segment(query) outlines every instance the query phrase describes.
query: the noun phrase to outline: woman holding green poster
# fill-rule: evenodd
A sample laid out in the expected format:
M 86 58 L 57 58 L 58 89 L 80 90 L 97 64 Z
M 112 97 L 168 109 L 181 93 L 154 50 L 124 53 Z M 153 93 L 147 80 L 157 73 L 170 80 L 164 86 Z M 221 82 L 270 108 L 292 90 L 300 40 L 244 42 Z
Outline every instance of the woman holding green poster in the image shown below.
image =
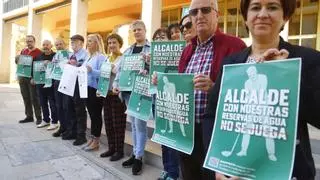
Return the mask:
M 164 170 L 162 171 L 158 180 L 168 180 L 175 179 L 179 178 L 179 155 L 177 151 L 173 149 L 163 145 L 161 145 L 162 151 L 162 159 Z M 175 28 L 178 26 L 175 24 L 171 24 L 168 29 L 162 28 L 156 30 L 153 36 L 153 41 L 169 41 L 168 36 L 169 34 L 174 35 L 169 37 L 174 38 L 176 39 L 169 39 L 172 40 L 180 40 L 180 32 L 179 35 L 175 34 Z M 153 115 L 155 118 L 155 96 L 154 94 L 152 109 Z M 167 126 L 171 126 L 169 125 L 167 124 Z
M 224 64 L 249 63 L 257 63 L 265 61 L 277 60 L 291 58 L 301 58 L 302 62 L 300 96 L 300 100 L 296 146 L 294 163 L 292 175 L 292 179 L 297 179 L 310 180 L 315 178 L 315 168 L 312 156 L 308 131 L 308 123 L 320 129 L 320 116 L 317 108 L 320 107 L 320 88 L 319 84 L 320 72 L 320 52 L 316 51 L 312 49 L 291 44 L 283 40 L 279 35 L 290 18 L 294 14 L 297 2 L 294 0 L 290 1 L 286 0 L 242 0 L 240 5 L 242 15 L 245 21 L 245 25 L 252 35 L 252 45 L 248 48 L 237 54 L 229 57 L 224 60 Z M 222 71 L 211 93 L 210 92 L 209 103 L 205 125 L 207 129 L 206 143 L 206 149 L 208 147 L 214 123 L 221 82 Z M 217 179 L 227 179 L 224 175 L 217 173 Z M 246 142 L 241 145 L 241 152 L 247 148 Z M 271 179 L 277 179 L 275 173 Z
M 139 175 L 142 173 L 143 165 L 142 158 L 144 155 L 144 151 L 147 139 L 147 122 L 143 120 L 127 115 L 127 119 L 131 122 L 132 133 L 133 147 L 133 153 L 131 157 L 127 160 L 122 163 L 123 168 L 132 168 L 132 175 Z M 135 39 L 135 43 L 130 46 L 124 53 L 124 54 L 120 59 L 119 63 L 124 62 L 125 56 L 132 56 L 139 55 L 146 58 L 142 58 L 144 62 L 144 70 L 149 71 L 149 64 L 145 61 L 147 61 L 146 54 L 150 54 L 150 44 L 146 38 L 146 27 L 143 21 L 137 20 L 132 23 L 131 27 Z M 119 95 L 125 102 L 127 106 L 131 95 L 131 91 L 120 89 L 119 83 L 121 79 L 120 74 L 124 71 L 121 66 L 116 66 L 117 74 L 113 84 L 113 93 L 119 93 Z
M 126 123 L 125 105 L 119 98 L 117 93 L 112 93 L 112 86 L 109 86 L 109 90 L 107 95 L 103 102 L 104 115 L 105 129 L 107 135 L 108 141 L 108 150 L 100 155 L 100 157 L 110 157 L 110 161 L 117 161 L 124 157 L 124 143 Z M 117 34 L 111 34 L 107 37 L 108 49 L 110 53 L 107 58 L 107 62 L 111 63 L 113 68 L 110 78 L 110 84 L 112 85 L 114 79 L 116 74 L 115 67 L 120 61 L 119 60 L 122 54 L 120 50 L 123 44 L 122 38 Z

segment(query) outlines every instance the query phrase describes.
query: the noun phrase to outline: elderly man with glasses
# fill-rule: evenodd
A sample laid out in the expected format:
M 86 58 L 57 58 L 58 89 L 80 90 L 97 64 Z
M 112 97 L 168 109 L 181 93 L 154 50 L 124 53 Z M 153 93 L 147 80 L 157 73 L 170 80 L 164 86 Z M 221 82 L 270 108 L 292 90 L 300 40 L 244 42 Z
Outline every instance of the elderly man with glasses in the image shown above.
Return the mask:
M 179 62 L 179 73 L 195 74 L 194 82 L 195 94 L 195 139 L 193 151 L 191 155 L 181 153 L 180 156 L 182 176 L 184 180 L 205 179 L 215 179 L 213 172 L 203 168 L 203 164 L 207 150 L 207 147 L 204 146 L 203 142 L 210 139 L 212 132 L 205 132 L 203 123 L 205 111 L 208 103 L 207 99 L 209 90 L 213 87 L 221 65 L 224 58 L 245 48 L 247 46 L 240 39 L 221 33 L 218 27 L 218 9 L 217 0 L 192 0 L 190 7 L 189 15 L 196 32 L 196 37 L 192 38 L 188 46 L 184 49 Z

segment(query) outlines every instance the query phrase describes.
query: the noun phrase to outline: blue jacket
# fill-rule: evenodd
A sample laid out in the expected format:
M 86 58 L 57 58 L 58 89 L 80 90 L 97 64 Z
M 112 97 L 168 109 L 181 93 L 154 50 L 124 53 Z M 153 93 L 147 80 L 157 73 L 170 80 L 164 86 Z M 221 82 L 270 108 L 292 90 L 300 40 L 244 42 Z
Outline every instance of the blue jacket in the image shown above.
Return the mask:
M 86 59 L 87 59 L 88 55 L 87 51 L 83 48 L 80 49 L 80 50 L 74 53 L 74 52 L 70 55 L 70 59 L 72 55 L 76 55 L 75 56 L 77 60 L 77 67 L 79 67 L 83 64 Z
M 99 79 L 100 75 L 100 70 L 102 63 L 106 60 L 106 56 L 100 53 L 99 54 L 95 54 L 92 56 L 88 56 L 82 65 L 83 66 L 87 66 L 87 65 L 91 67 L 92 69 L 92 71 L 90 72 L 88 72 L 88 86 L 93 88 L 97 89 Z

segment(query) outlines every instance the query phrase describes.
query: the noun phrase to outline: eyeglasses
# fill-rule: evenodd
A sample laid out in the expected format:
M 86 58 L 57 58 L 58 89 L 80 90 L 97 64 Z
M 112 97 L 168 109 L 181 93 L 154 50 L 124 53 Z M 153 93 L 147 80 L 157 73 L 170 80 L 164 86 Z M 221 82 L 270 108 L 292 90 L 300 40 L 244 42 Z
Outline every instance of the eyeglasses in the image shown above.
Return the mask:
M 192 16 L 197 16 L 199 10 L 200 10 L 202 14 L 208 14 L 213 10 L 215 10 L 211 7 L 203 7 L 201 8 L 190 9 L 189 11 L 189 14 Z
M 157 35 L 153 40 L 154 41 L 163 41 L 167 40 L 167 38 L 165 34 L 159 34 L 161 35 Z
M 189 22 L 185 23 L 185 24 L 180 26 L 180 31 L 183 32 L 184 28 L 189 29 L 192 27 L 192 22 Z

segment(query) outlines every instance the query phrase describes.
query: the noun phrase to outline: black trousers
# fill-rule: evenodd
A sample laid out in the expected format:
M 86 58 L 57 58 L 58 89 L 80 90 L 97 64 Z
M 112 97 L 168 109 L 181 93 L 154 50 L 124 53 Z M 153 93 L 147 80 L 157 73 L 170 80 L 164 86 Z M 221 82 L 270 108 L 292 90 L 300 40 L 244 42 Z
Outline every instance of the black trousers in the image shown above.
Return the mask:
M 53 83 L 55 95 L 55 99 L 58 117 L 60 124 L 60 128 L 67 133 L 71 133 L 76 134 L 76 127 L 73 128 L 72 126 L 72 122 L 74 122 L 76 118 L 75 110 L 74 105 L 72 102 L 72 97 L 71 97 L 59 92 L 58 89 L 60 81 L 54 80 L 53 79 Z
M 203 165 L 206 155 L 203 144 L 202 129 L 202 128 L 201 124 L 195 123 L 195 142 L 193 151 L 191 155 L 186 154 L 184 153 L 180 153 L 180 165 L 182 174 L 182 178 L 185 180 L 215 180 L 215 173 L 212 171 L 203 167 Z
M 88 87 L 88 97 L 86 101 L 86 105 L 88 110 L 91 121 L 91 135 L 96 136 L 94 137 L 99 137 L 101 136 L 102 124 L 102 112 L 103 102 L 103 98 L 99 97 L 97 97 L 96 92 L 98 90 L 94 89 L 96 88 Z
M 80 98 L 78 82 L 77 81 L 76 85 L 73 98 L 72 97 L 72 102 L 74 106 L 76 115 L 76 117 L 73 121 L 72 123 L 72 127 L 76 127 L 77 131 L 76 129 L 77 138 L 85 138 L 86 136 L 87 120 L 86 103 L 86 99 L 84 98 Z
M 58 122 L 58 118 L 56 105 L 56 101 L 54 95 L 54 87 L 44 88 L 42 84 L 39 84 L 35 86 L 38 94 L 39 100 L 40 98 L 40 103 L 43 115 L 43 121 L 49 123 L 57 124 Z M 49 107 L 50 105 L 50 110 L 49 112 Z M 49 102 L 49 106 L 48 105 Z

